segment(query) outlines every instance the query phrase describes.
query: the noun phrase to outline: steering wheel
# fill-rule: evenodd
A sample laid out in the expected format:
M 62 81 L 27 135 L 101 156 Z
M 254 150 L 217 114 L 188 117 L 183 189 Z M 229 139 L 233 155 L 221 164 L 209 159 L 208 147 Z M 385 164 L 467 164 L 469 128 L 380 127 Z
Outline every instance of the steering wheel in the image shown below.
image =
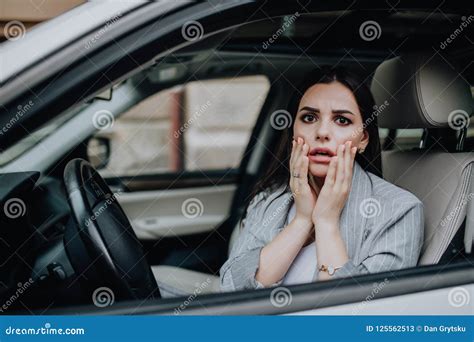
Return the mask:
M 64 243 L 66 252 L 83 288 L 90 293 L 104 286 L 113 291 L 114 297 L 121 299 L 134 299 L 161 298 L 157 284 L 150 267 L 146 259 L 141 245 L 128 219 L 113 193 L 100 175 L 91 164 L 82 159 L 72 159 L 66 166 L 64 172 L 64 181 L 69 203 L 75 223 L 67 225 L 64 237 Z

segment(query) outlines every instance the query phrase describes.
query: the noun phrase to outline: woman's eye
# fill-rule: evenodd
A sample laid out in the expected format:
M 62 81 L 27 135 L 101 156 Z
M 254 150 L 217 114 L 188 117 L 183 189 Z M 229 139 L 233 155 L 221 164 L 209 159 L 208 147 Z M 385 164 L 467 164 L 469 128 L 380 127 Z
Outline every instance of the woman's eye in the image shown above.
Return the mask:
M 302 117 L 303 122 L 314 122 L 316 119 L 316 117 L 312 114 L 304 114 Z
M 342 116 L 338 116 L 336 119 L 336 121 L 339 121 L 337 122 L 343 125 L 348 125 L 352 123 L 352 121 L 348 119 L 347 118 Z

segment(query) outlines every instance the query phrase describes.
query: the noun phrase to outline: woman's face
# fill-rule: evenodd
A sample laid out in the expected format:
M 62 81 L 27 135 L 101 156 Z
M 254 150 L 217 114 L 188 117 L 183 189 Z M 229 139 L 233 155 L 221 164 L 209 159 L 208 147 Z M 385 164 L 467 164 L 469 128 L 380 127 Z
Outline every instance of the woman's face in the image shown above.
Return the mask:
M 352 140 L 352 146 L 365 149 L 369 140 L 368 134 L 363 128 L 363 120 L 353 93 L 341 83 L 336 81 L 328 84 L 319 83 L 312 86 L 305 92 L 299 104 L 293 129 L 294 140 L 301 136 L 309 146 L 309 172 L 314 176 L 320 178 L 326 177 L 331 156 L 336 155 L 338 146 Z

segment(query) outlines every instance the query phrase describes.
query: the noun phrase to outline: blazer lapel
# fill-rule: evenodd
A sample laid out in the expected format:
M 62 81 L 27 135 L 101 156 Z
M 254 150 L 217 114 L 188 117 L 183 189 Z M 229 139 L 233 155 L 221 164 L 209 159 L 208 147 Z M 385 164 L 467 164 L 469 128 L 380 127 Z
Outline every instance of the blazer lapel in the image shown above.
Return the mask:
M 366 212 L 371 209 L 371 198 L 373 191 L 372 183 L 368 175 L 356 161 L 354 164 L 351 188 L 348 199 L 342 211 L 340 221 L 340 229 L 342 237 L 346 244 L 347 251 L 350 258 L 354 257 L 356 251 L 361 245 L 363 241 L 366 229 L 367 219 L 370 215 Z

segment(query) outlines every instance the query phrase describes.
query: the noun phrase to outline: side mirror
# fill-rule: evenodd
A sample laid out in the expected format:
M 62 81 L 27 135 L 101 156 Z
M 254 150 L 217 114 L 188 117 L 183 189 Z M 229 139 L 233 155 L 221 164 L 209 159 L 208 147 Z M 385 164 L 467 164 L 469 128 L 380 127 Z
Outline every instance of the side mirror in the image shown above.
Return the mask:
M 109 162 L 110 154 L 110 140 L 105 137 L 92 137 L 88 142 L 87 151 L 88 159 L 91 164 L 95 169 L 99 170 L 107 166 Z

